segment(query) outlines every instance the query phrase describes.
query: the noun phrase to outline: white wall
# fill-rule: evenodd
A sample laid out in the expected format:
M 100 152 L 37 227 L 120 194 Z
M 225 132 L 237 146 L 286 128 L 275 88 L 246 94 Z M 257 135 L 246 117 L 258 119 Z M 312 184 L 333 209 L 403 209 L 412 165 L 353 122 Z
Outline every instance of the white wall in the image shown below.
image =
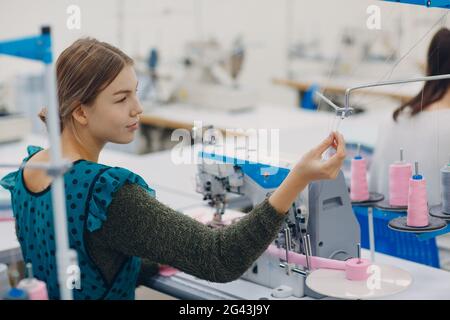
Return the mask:
M 365 10 L 371 3 L 381 7 L 382 29 L 393 29 L 398 17 L 402 17 L 404 36 L 398 45 L 403 53 L 413 46 L 419 39 L 445 11 L 441 9 L 430 9 L 422 7 L 370 0 L 321 0 L 315 1 L 297 0 L 164 0 L 33 0 L 0 0 L 0 39 L 19 37 L 38 33 L 41 25 L 49 24 L 53 27 L 55 55 L 79 37 L 89 35 L 119 46 L 131 56 L 145 56 L 151 46 L 156 46 L 160 49 L 162 62 L 172 62 L 179 57 L 186 41 L 198 38 L 216 37 L 226 46 L 239 32 L 249 44 L 248 57 L 240 80 L 245 84 L 254 86 L 261 90 L 262 98 L 267 101 L 281 103 L 294 103 L 296 98 L 292 91 L 271 85 L 272 77 L 286 74 L 286 47 L 288 39 L 313 39 L 319 36 L 324 52 L 335 54 L 338 49 L 338 38 L 343 27 L 348 26 L 364 28 L 368 15 Z M 41 67 L 37 64 L 19 59 L 0 56 L 0 80 L 19 73 L 39 71 Z M 67 15 L 66 10 L 70 4 L 77 4 L 81 9 L 81 30 L 69 30 L 66 26 Z M 404 62 L 411 63 L 415 59 L 423 59 L 430 39 L 434 32 L 431 32 Z M 293 19 L 292 28 L 288 29 L 286 20 L 290 17 Z M 119 21 L 121 12 L 123 19 L 123 29 Z M 450 26 L 448 17 L 444 23 Z M 380 71 L 374 78 L 382 76 Z M 290 36 L 286 33 L 291 30 Z

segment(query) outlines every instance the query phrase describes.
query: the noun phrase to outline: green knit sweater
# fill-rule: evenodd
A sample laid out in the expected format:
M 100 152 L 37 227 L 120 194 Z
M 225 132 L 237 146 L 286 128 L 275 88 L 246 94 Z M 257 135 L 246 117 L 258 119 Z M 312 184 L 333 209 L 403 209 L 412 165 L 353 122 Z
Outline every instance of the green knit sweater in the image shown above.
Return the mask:
M 108 209 L 108 218 L 100 230 L 86 234 L 87 250 L 107 281 L 111 282 L 122 263 L 129 256 L 138 256 L 143 258 L 143 265 L 138 285 L 158 272 L 158 264 L 169 265 L 199 278 L 215 282 L 229 282 L 240 277 L 265 250 L 278 234 L 285 216 L 277 212 L 266 199 L 238 222 L 232 225 L 219 229 L 212 229 L 166 206 L 151 196 L 141 187 L 136 184 L 125 184 L 116 194 Z

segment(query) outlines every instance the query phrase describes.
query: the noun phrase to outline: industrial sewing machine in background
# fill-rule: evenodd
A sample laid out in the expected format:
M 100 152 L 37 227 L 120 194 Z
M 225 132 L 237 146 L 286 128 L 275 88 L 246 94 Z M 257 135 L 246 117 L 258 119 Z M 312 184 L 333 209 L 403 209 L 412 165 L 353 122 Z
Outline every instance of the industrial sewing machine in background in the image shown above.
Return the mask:
M 31 122 L 29 118 L 27 118 L 25 114 L 18 112 L 12 110 L 13 101 L 11 91 L 14 91 L 4 83 L 0 83 L 0 143 L 4 143 L 22 140 L 31 130 Z
M 243 86 L 238 83 L 238 77 L 241 72 L 245 59 L 245 49 L 242 39 L 238 37 L 234 41 L 231 49 L 225 50 L 216 40 L 202 41 L 195 41 L 187 43 L 184 58 L 184 74 L 182 78 L 178 80 L 174 90 L 170 99 L 178 102 L 187 103 L 202 108 L 236 111 L 255 107 L 258 101 L 258 96 L 256 91 Z
M 357 245 L 360 241 L 360 227 L 353 212 L 343 173 L 341 172 L 335 180 L 324 180 L 311 183 L 304 191 L 300 193 L 286 216 L 284 224 L 273 244 L 286 250 L 286 258 L 290 250 L 297 253 L 339 260 L 345 260 L 357 256 Z M 199 155 L 200 159 L 196 180 L 196 191 L 204 195 L 204 199 L 215 209 L 215 214 L 210 223 L 212 227 L 222 225 L 222 216 L 226 211 L 228 194 L 238 194 L 248 199 L 254 207 L 261 202 L 282 183 L 290 171 L 291 163 L 285 163 L 278 166 L 231 157 L 213 152 L 200 151 Z M 242 278 L 249 281 L 272 288 L 274 297 L 285 298 L 292 295 L 298 297 L 308 296 L 315 297 L 321 297 L 305 286 L 305 278 L 308 273 L 303 266 L 297 266 L 264 252 L 245 273 Z

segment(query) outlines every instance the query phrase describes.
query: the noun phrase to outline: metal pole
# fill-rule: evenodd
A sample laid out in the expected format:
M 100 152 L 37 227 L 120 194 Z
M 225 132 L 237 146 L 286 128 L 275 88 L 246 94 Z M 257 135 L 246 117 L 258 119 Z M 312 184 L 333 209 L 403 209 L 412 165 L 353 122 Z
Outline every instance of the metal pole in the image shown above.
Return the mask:
M 373 208 L 369 206 L 368 209 L 368 219 L 369 239 L 369 244 L 370 250 L 371 262 L 374 263 L 375 261 L 375 241 L 374 232 L 373 213 Z
M 66 209 L 63 171 L 59 171 L 54 177 L 51 190 L 52 194 L 53 215 L 54 223 L 56 253 L 57 269 L 57 274 L 60 292 L 60 298 L 63 300 L 73 300 L 71 284 L 67 283 L 69 266 L 73 265 L 77 265 L 76 253 L 70 249 L 69 244 Z M 63 163 L 61 152 L 59 113 L 56 95 L 56 86 L 55 75 L 51 64 L 46 64 L 45 68 L 46 92 L 46 98 L 48 105 L 48 125 L 50 148 L 50 165 L 60 167 Z

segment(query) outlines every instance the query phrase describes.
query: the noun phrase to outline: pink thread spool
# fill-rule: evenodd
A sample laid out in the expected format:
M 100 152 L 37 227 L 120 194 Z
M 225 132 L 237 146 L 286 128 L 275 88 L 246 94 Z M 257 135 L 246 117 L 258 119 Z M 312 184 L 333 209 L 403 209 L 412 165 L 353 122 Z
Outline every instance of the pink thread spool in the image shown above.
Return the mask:
M 403 162 L 403 149 L 400 149 L 400 161 L 392 164 L 389 167 L 389 204 L 392 206 L 399 206 L 404 207 L 408 205 L 409 180 L 412 175 L 412 164 Z
M 418 162 L 415 162 L 415 175 L 410 178 L 409 183 L 408 203 L 407 218 L 407 225 L 413 227 L 424 227 L 429 225 L 428 206 L 427 201 L 426 180 L 418 172 Z
M 26 291 L 29 297 L 29 300 L 48 300 L 48 295 L 47 288 L 45 282 L 35 279 L 25 279 L 20 282 L 19 281 L 18 288 L 19 288 Z
M 356 281 L 360 281 L 367 280 L 370 274 L 369 275 L 368 269 L 371 265 L 371 264 L 370 260 L 359 258 L 351 258 L 353 259 L 348 259 L 345 264 L 346 268 L 345 270 L 346 278 L 349 280 Z
M 361 281 L 366 280 L 369 276 L 368 269 L 371 264 L 371 261 L 361 258 L 361 245 L 359 242 L 357 245 L 357 258 L 352 258 L 345 261 L 345 272 L 347 280 L 356 281 Z
M 32 267 L 30 262 L 26 265 L 28 272 L 28 278 L 21 280 L 17 286 L 19 288 L 27 292 L 29 300 L 48 300 L 48 294 L 47 290 L 46 283 L 35 278 L 33 278 L 32 271 Z
M 360 156 L 358 150 L 358 155 L 352 159 L 351 164 L 351 188 L 350 197 L 352 201 L 365 201 L 369 199 L 369 195 L 367 179 L 367 173 L 366 160 Z

